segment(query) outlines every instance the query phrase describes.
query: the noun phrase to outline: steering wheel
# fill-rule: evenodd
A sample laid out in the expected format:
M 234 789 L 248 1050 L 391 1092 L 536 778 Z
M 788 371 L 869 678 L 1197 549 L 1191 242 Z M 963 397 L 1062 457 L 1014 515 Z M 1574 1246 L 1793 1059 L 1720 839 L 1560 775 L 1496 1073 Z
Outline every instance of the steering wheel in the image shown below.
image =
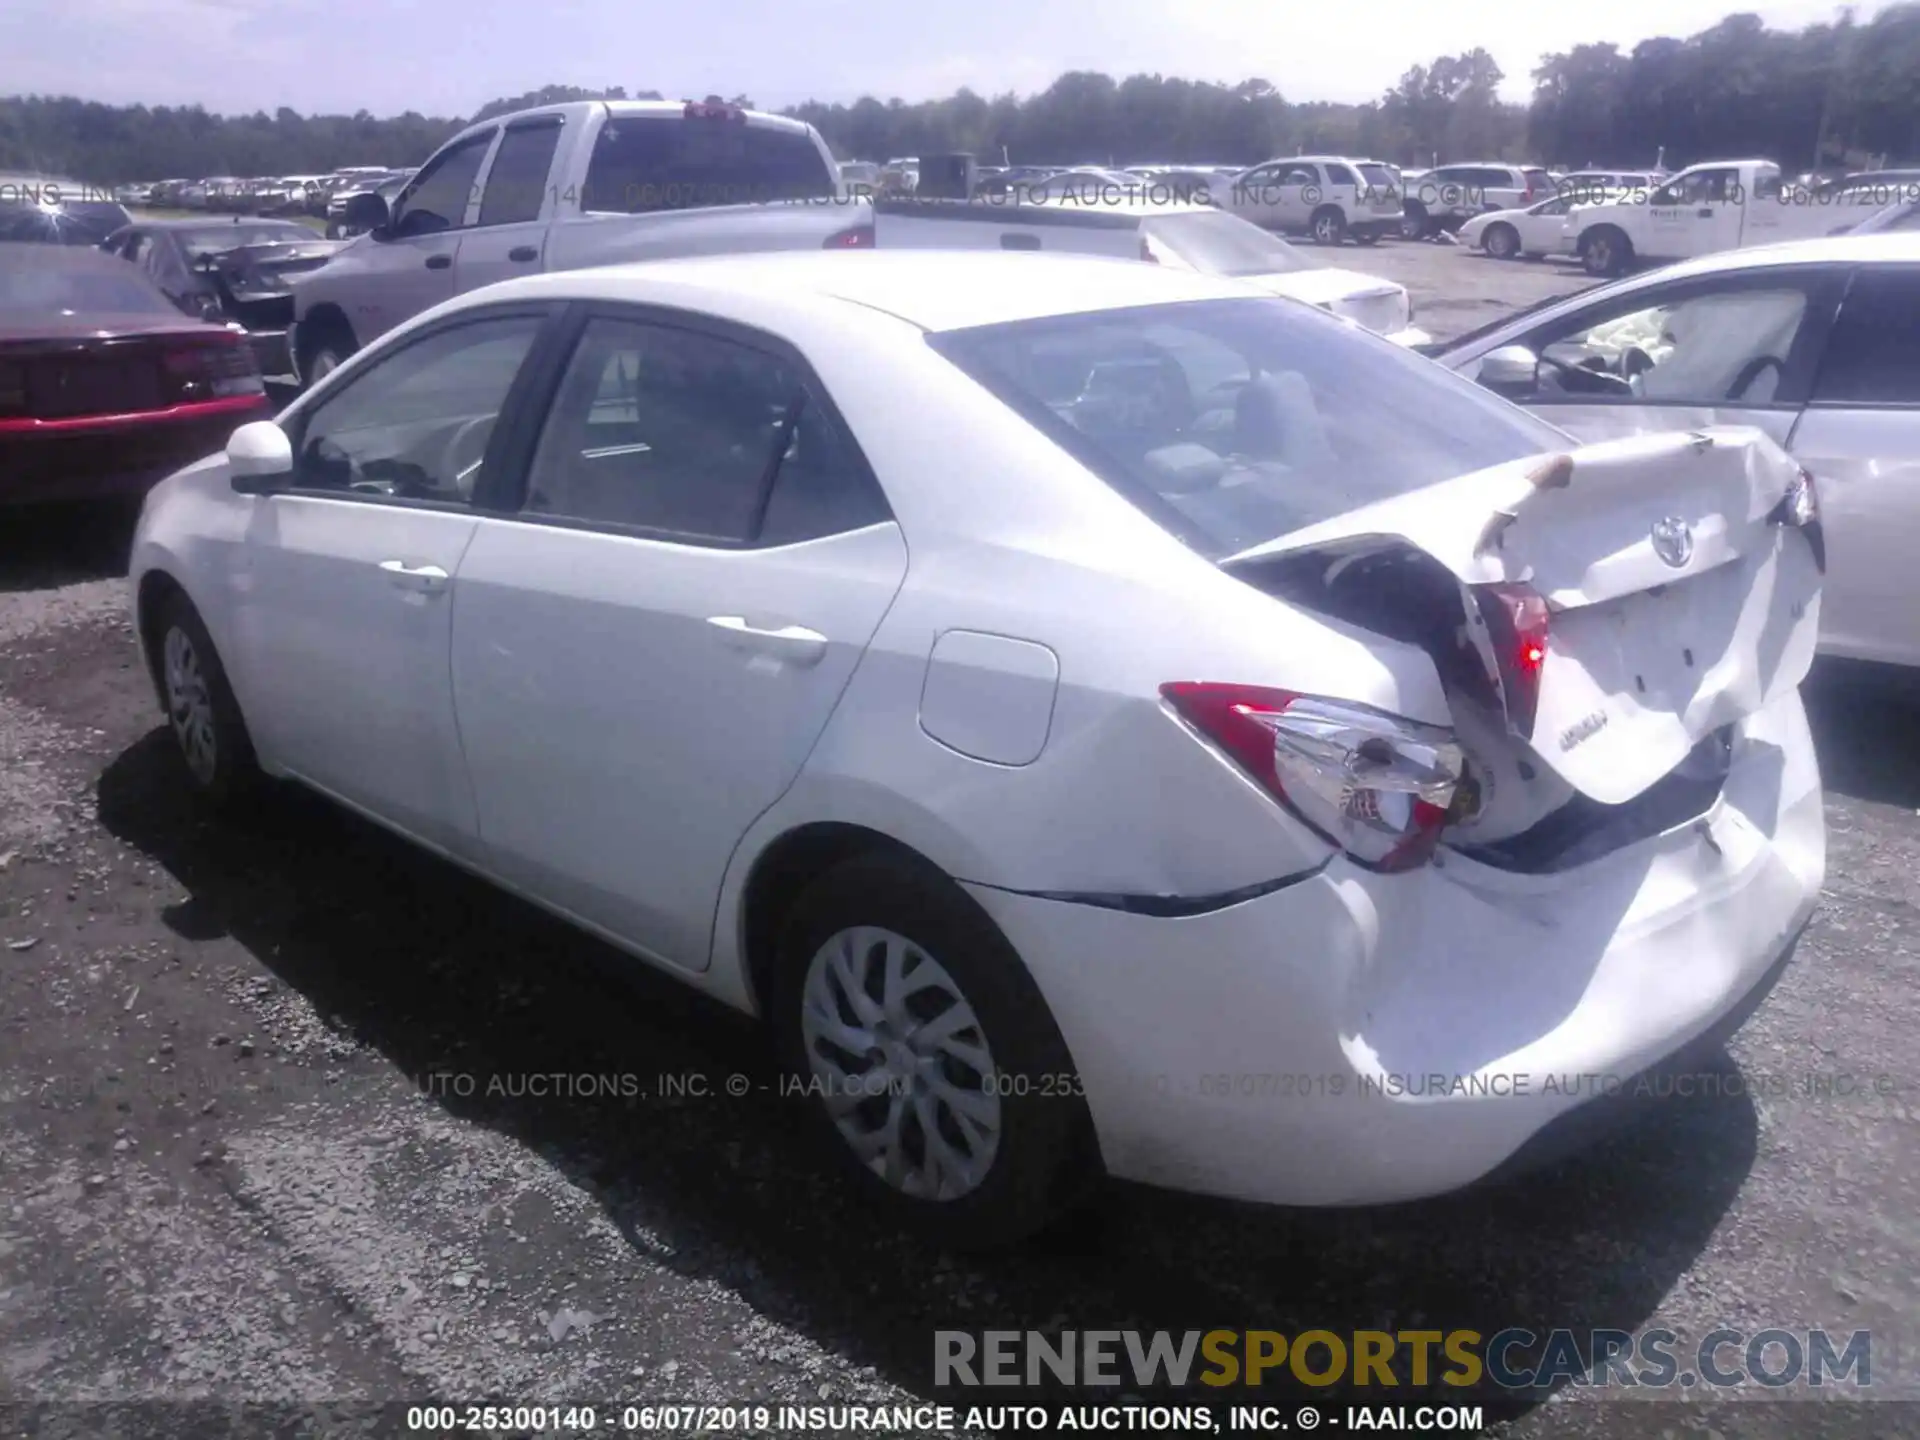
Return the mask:
M 1741 368 L 1724 397 L 1732 401 L 1742 399 L 1750 387 L 1770 368 L 1779 374 L 1784 372 L 1784 363 L 1780 358 L 1770 355 L 1763 355 L 1754 358 Z
M 1544 353 L 1539 354 L 1540 361 L 1572 381 L 1566 388 L 1575 393 L 1608 392 L 1622 394 L 1633 394 L 1632 386 L 1628 381 L 1603 369 L 1596 369 L 1560 360 Z
M 437 475 L 443 484 L 450 484 L 464 500 L 471 500 L 484 459 L 491 428 L 498 417 L 494 413 L 469 418 L 455 430 L 444 448 Z M 477 448 L 471 443 L 477 434 L 480 438 Z

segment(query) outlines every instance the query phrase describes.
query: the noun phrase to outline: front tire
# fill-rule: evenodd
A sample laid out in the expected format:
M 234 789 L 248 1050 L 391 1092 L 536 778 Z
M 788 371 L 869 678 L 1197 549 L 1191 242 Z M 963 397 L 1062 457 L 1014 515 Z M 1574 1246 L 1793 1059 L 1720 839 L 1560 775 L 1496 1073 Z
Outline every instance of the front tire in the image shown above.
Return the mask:
M 195 797 L 218 810 L 235 809 L 258 793 L 262 779 L 248 731 L 213 642 L 196 610 L 183 594 L 175 593 L 163 601 L 153 628 L 162 701 Z
M 1512 226 L 1502 223 L 1489 226 L 1482 238 L 1483 247 L 1488 255 L 1498 260 L 1513 260 L 1518 258 L 1520 253 L 1520 240 L 1517 232 Z
M 904 859 L 874 854 L 847 861 L 818 880 L 798 899 L 783 926 L 770 1010 L 785 1067 L 801 1088 L 813 1127 L 856 1184 L 905 1226 L 957 1249 L 982 1250 L 1009 1246 L 1041 1230 L 1082 1196 L 1099 1171 L 1091 1153 L 1089 1121 L 1071 1056 L 1029 972 L 983 910 L 945 876 Z

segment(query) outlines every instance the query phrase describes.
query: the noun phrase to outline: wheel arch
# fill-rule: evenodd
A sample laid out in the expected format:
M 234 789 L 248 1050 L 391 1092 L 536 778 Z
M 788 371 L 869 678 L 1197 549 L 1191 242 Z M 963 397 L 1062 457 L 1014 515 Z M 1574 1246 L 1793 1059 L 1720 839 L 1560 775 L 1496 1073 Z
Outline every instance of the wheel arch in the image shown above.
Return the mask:
M 355 349 L 359 348 L 359 340 L 351 322 L 343 308 L 337 302 L 327 301 L 315 305 L 296 322 L 294 337 L 294 360 L 300 374 L 304 377 L 314 348 L 325 335 L 342 332 Z
M 731 945 L 744 1008 L 763 1016 L 765 1001 L 773 986 L 781 924 L 805 889 L 833 868 L 859 856 L 883 854 L 900 860 L 965 892 L 950 872 L 914 846 L 870 825 L 843 820 L 806 822 L 777 835 L 756 853 L 746 869 L 733 910 Z
M 167 602 L 176 595 L 191 602 L 184 587 L 168 569 L 155 566 L 140 575 L 135 588 L 135 621 L 136 633 L 146 670 L 158 704 L 164 709 L 166 703 L 157 630 L 158 619 Z

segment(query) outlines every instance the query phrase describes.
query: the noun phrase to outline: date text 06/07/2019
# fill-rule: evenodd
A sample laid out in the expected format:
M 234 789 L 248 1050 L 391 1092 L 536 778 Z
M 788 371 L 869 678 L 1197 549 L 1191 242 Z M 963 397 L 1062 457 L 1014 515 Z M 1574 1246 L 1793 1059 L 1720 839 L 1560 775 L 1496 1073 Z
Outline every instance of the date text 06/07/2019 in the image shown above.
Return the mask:
M 1313 1432 L 1324 1426 L 1380 1434 L 1480 1431 L 1485 1416 L 1481 1407 L 1472 1405 L 1349 1406 L 1343 1411 L 1315 1406 L 1232 1406 L 1224 1411 L 1206 1406 L 1100 1404 L 960 1406 L 915 1403 L 899 1405 L 663 1405 L 558 1406 L 432 1405 L 407 1408 L 407 1431 L 446 1436 L 501 1433 L 685 1435 L 750 1431 L 790 1435 L 840 1435 L 859 1433 L 906 1437 L 956 1431 L 1000 1433 L 1122 1433 L 1269 1434 Z

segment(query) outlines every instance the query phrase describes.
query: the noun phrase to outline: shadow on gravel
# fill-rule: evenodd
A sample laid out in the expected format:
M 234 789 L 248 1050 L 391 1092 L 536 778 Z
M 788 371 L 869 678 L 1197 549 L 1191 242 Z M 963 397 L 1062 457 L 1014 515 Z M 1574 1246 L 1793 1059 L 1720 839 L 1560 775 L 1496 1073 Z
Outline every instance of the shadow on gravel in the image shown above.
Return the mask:
M 88 505 L 37 505 L 15 510 L 0 510 L 0 590 L 40 590 L 81 580 L 106 580 L 127 573 L 127 553 L 132 545 L 134 522 L 140 518 L 140 501 L 134 500 Z
M 1828 661 L 1821 664 L 1803 692 L 1820 761 L 1823 783 L 1829 792 L 1920 811 L 1920 676 L 1898 669 Z
M 165 733 L 155 732 L 116 759 L 99 781 L 99 813 L 108 830 L 164 865 L 192 896 L 171 914 L 183 937 L 230 933 L 264 965 L 409 1075 L 704 1072 L 713 1098 L 616 1106 L 500 1097 L 441 1098 L 448 1111 L 554 1158 L 637 1244 L 643 1230 L 671 1243 L 663 1263 L 722 1281 L 763 1311 L 920 1394 L 932 1395 L 934 1329 L 1380 1329 L 1631 1329 L 1644 1322 L 1705 1244 L 1747 1175 L 1756 1150 L 1756 1117 L 1746 1097 L 1668 1101 L 1643 1123 L 1560 1167 L 1477 1193 L 1395 1208 L 1342 1212 L 1284 1212 L 1111 1186 L 1091 1212 L 1016 1254 L 987 1259 L 947 1256 L 890 1230 L 815 1162 L 789 1101 L 759 1088 L 742 1100 L 723 1099 L 729 1072 L 772 1080 L 756 1028 L 524 905 L 309 795 L 276 796 L 244 826 L 197 819 Z M 1271 1383 L 1258 1392 L 1187 1392 L 1184 1403 L 1484 1400 L 1489 1420 L 1527 1407 L 1435 1386 L 1432 1393 L 1286 1389 Z M 939 1395 L 957 1404 L 1061 1400 L 1057 1392 L 1000 1388 Z M 1732 1080 L 1724 1052 L 1708 1068 Z

